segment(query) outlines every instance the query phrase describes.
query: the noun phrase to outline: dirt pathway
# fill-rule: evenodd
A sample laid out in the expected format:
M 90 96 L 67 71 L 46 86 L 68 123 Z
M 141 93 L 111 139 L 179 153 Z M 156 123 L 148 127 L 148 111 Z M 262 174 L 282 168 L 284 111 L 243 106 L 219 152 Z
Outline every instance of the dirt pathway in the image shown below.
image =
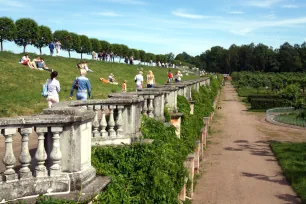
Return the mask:
M 240 102 L 236 92 L 231 84 L 227 84 L 223 90 L 219 105 L 222 109 L 218 111 L 214 120 L 212 128 L 213 134 L 208 149 L 205 153 L 205 162 L 202 162 L 202 175 L 198 181 L 193 201 L 194 204 L 267 204 L 300 203 L 300 201 L 282 174 L 281 169 L 269 147 L 269 140 L 294 141 L 306 141 L 306 135 L 305 131 L 285 128 L 272 125 L 265 122 L 263 113 L 250 113 L 245 111 L 246 107 Z

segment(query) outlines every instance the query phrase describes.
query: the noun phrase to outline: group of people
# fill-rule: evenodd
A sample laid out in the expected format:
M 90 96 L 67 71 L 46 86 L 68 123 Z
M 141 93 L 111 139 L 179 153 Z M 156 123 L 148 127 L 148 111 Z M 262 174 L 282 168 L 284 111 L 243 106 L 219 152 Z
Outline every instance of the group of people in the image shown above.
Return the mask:
M 177 82 L 181 82 L 181 79 L 183 75 L 182 75 L 180 71 L 177 71 L 175 75 L 173 77 L 173 74 L 170 69 L 168 72 L 168 83 L 172 83 L 173 81 Z
M 49 43 L 50 55 L 53 56 L 54 52 L 54 48 L 56 51 L 56 55 L 59 56 L 61 49 L 61 44 L 59 40 L 57 40 L 54 42 Z
M 85 76 L 87 73 L 86 68 L 81 64 L 79 69 L 80 75 L 80 76 L 75 79 L 72 84 L 72 86 L 70 92 L 70 98 L 71 100 L 74 94 L 74 91 L 76 91 L 76 99 L 79 100 L 87 100 L 88 96 L 90 98 L 92 94 L 91 91 L 91 85 L 89 79 Z M 52 71 L 50 77 L 46 82 L 48 92 L 46 100 L 48 101 L 48 107 L 51 108 L 54 103 L 58 103 L 59 101 L 60 84 L 58 80 L 55 78 L 58 76 L 58 72 L 54 71 Z
M 132 56 L 129 58 L 126 56 L 124 60 L 125 64 L 128 64 L 133 65 L 134 63 L 134 57 Z
M 108 62 L 114 62 L 115 57 L 115 53 L 114 55 L 113 51 L 108 52 L 110 53 L 104 51 L 104 50 L 98 53 L 98 54 L 94 51 L 92 51 L 92 60 L 96 60 Z
M 85 76 L 89 71 L 93 71 L 88 68 L 88 62 L 84 61 L 77 64 L 77 68 L 79 69 L 80 75 L 73 81 L 72 86 L 70 92 L 70 98 L 71 100 L 74 94 L 74 91 L 76 91 L 76 100 L 86 100 L 91 97 L 92 94 L 90 80 Z M 50 77 L 46 82 L 48 91 L 47 99 L 48 103 L 48 107 L 51 108 L 54 103 L 58 103 L 59 101 L 60 84 L 56 77 L 58 76 L 58 72 L 52 70 Z M 143 71 L 140 69 L 134 79 L 136 86 L 136 90 L 143 88 L 144 82 Z M 146 77 L 146 88 L 154 88 L 156 83 L 154 73 L 150 70 L 149 70 Z M 168 78 L 167 82 L 171 84 L 174 80 L 176 82 L 181 82 L 181 77 L 183 76 L 180 71 L 177 71 L 174 77 L 170 69 L 168 73 Z M 118 84 L 113 74 L 111 73 L 108 78 L 108 82 L 114 84 Z M 127 82 L 125 79 L 122 84 L 122 92 L 127 92 Z
M 47 67 L 47 66 L 43 58 L 39 56 L 38 56 L 33 60 L 31 62 L 31 60 L 28 54 L 26 53 L 21 59 L 19 63 L 23 65 L 27 66 L 32 69 L 43 70 L 44 70 L 52 72 L 53 70 L 51 68 Z

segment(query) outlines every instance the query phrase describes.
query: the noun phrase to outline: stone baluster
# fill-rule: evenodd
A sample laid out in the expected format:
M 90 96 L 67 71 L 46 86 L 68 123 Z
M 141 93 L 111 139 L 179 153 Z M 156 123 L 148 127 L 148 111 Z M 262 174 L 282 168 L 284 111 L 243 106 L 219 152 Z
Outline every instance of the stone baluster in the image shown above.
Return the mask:
M 149 109 L 148 107 L 149 112 L 148 116 L 151 118 L 154 118 L 154 114 L 153 113 L 154 109 L 153 105 L 154 99 L 154 95 L 150 95 L 149 98 Z
M 101 107 L 101 119 L 100 123 L 101 129 L 100 133 L 102 137 L 103 138 L 107 138 L 108 134 L 106 130 L 105 130 L 107 126 L 106 115 L 105 111 L 109 108 L 107 107 L 109 106 L 103 105 Z
M 168 99 L 169 93 L 165 93 L 164 96 L 165 101 L 165 105 L 169 104 L 168 103 Z
M 21 153 L 19 157 L 19 160 L 21 164 L 21 168 L 19 172 L 20 176 L 20 179 L 28 179 L 32 178 L 32 173 L 29 167 L 31 160 L 31 156 L 29 152 L 28 143 L 29 139 L 28 137 L 32 132 L 32 128 L 22 128 L 20 132 L 21 136 L 22 136 L 21 145 Z
M 4 128 L 5 144 L 5 154 L 3 160 L 3 162 L 6 168 L 5 172 L 3 173 L 5 182 L 6 181 L 13 181 L 17 179 L 18 178 L 16 173 L 14 169 L 13 169 L 15 162 L 16 164 L 16 159 L 14 155 L 12 143 L 13 141 L 12 137 L 15 135 L 16 131 L 16 129 L 14 128 L 6 128 L 5 130 Z
M 114 118 L 114 114 L 113 110 L 117 107 L 115 106 L 111 105 L 109 106 L 110 114 L 108 124 L 109 128 L 108 133 L 109 131 L 109 135 L 111 138 L 115 138 L 116 136 L 116 131 L 114 129 L 115 123 Z
M 45 149 L 44 143 L 45 137 L 45 133 L 49 132 L 47 127 L 37 127 L 36 130 L 36 132 L 38 136 L 38 145 L 37 150 L 35 156 L 36 162 L 37 160 L 37 165 L 35 168 L 35 176 L 39 178 L 40 177 L 45 177 L 48 175 L 47 170 L 44 164 L 47 158 L 47 155 Z
M 118 110 L 118 114 L 116 122 L 117 132 L 117 137 L 122 137 L 123 135 L 123 120 L 122 111 L 124 107 L 125 106 L 119 106 L 118 104 L 117 108 Z
M 62 154 L 60 148 L 60 143 L 59 138 L 60 140 L 60 134 L 63 130 L 63 127 L 51 127 L 51 131 L 53 134 L 53 138 L 52 136 L 53 141 L 52 152 L 51 150 L 50 157 L 52 162 L 52 166 L 50 168 L 50 175 L 51 177 L 60 176 L 61 174 L 61 168 L 60 163 L 62 156 Z
M 148 105 L 147 100 L 148 102 L 148 96 L 143 96 L 144 100 L 142 112 L 142 114 L 147 116 L 148 109 Z
M 100 111 L 101 107 L 100 105 L 95 105 L 94 107 L 95 117 L 92 124 L 93 130 L 93 137 L 97 137 L 100 136 L 99 127 L 98 115 L 98 111 L 99 109 Z

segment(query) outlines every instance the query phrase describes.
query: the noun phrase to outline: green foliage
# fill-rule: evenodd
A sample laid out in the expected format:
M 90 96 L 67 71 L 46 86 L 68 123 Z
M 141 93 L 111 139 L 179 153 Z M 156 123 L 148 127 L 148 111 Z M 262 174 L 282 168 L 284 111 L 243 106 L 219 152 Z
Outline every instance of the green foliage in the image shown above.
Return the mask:
M 27 44 L 34 44 L 38 39 L 40 35 L 39 30 L 37 23 L 33 20 L 28 18 L 21 18 L 23 19 L 18 19 L 15 23 L 17 31 L 16 34 L 15 43 L 19 46 L 23 46 L 24 48 L 24 52 L 25 52 Z
M 92 46 L 92 50 L 96 52 L 96 53 L 100 52 L 102 47 L 100 41 L 99 40 L 95 38 L 91 38 L 90 41 Z
M 65 200 L 57 199 L 47 196 L 39 196 L 36 201 L 36 204 L 74 204 L 77 202 L 73 201 L 69 201 Z M 84 204 L 89 202 L 85 202 L 85 201 L 83 202 L 78 202 L 78 204 L 84 203 Z
M 64 50 L 71 51 L 72 49 L 73 43 L 71 33 L 70 33 L 66 30 L 59 30 L 55 31 L 53 35 L 54 39 L 55 40 L 56 40 L 60 41 L 61 45 L 61 48 Z
M 284 174 L 295 191 L 301 199 L 302 203 L 306 203 L 306 159 L 305 161 L 306 155 L 306 143 L 280 143 L 276 142 L 271 144 L 272 149 L 277 158 L 279 163 L 283 170 Z
M 38 27 L 40 35 L 38 39 L 37 40 L 36 42 L 35 40 L 34 46 L 38 48 L 39 48 L 41 56 L 42 54 L 41 48 L 48 45 L 52 40 L 53 42 L 53 37 L 51 29 L 49 27 L 41 25 L 41 26 Z
M 177 196 L 184 184 L 185 177 L 187 176 L 187 172 L 183 164 L 185 159 L 188 154 L 194 151 L 196 141 L 199 137 L 201 129 L 203 125 L 203 117 L 208 114 L 208 110 L 212 110 L 211 106 L 213 98 L 217 93 L 212 93 L 212 90 L 218 92 L 218 84 L 220 85 L 217 79 L 212 79 L 212 84 L 215 84 L 216 88 L 201 88 L 197 100 L 196 109 L 198 110 L 194 115 L 190 115 L 190 108 L 187 99 L 178 95 L 178 110 L 184 114 L 181 126 L 181 139 L 177 138 L 174 126 L 166 127 L 162 122 L 150 118 L 144 117 L 142 122 L 141 131 L 144 139 L 154 139 L 153 144 L 148 144 L 136 143 L 128 146 L 118 147 L 95 147 L 92 152 L 92 162 L 98 174 L 112 176 L 112 181 L 109 185 L 104 193 L 100 194 L 96 203 L 163 203 L 178 204 Z M 208 101 L 205 97 L 209 97 Z
M 92 48 L 91 42 L 90 41 L 88 37 L 84 35 L 81 35 L 80 38 L 80 49 L 78 50 L 76 50 L 76 52 L 81 54 L 81 58 L 82 60 L 82 56 L 84 53 L 88 53 L 87 54 L 91 52 Z
M 80 50 L 81 45 L 81 41 L 79 35 L 78 35 L 75 33 L 70 33 L 70 35 L 72 43 L 71 49 L 68 50 L 69 54 L 69 59 L 70 57 L 70 52 L 73 51 Z
M 110 51 L 110 43 L 106 41 L 102 40 L 104 41 L 100 41 L 101 49 L 105 51 L 106 52 Z
M 16 27 L 14 21 L 10 18 L 5 17 L 1 17 L 0 20 L 0 35 L 1 51 L 3 51 L 3 43 L 5 40 L 9 41 L 13 41 L 16 35 Z
M 287 100 L 291 102 L 291 105 L 295 104 L 300 95 L 300 89 L 298 85 L 294 84 L 291 84 L 285 87 L 285 88 L 281 90 L 280 95 L 282 98 Z
M 165 120 L 166 122 L 170 122 L 171 118 L 168 108 L 169 107 L 165 107 L 164 110 L 164 114 Z
M 251 109 L 265 109 L 265 110 L 277 107 L 285 107 L 290 106 L 290 102 L 286 100 L 274 98 L 252 98 L 251 100 L 250 98 Z

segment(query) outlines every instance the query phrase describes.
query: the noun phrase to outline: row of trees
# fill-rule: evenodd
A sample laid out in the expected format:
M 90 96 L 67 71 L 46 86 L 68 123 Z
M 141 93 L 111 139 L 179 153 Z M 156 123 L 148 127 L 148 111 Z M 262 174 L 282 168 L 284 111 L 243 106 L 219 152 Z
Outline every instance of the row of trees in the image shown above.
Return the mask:
M 210 72 L 229 73 L 237 71 L 251 71 L 274 72 L 306 72 L 306 42 L 300 45 L 298 44 L 292 45 L 286 42 L 278 49 L 262 44 L 255 45 L 254 43 L 247 45 L 238 46 L 234 44 L 228 49 L 218 46 L 213 47 L 210 49 L 197 56 L 193 57 L 184 52 L 176 56 L 176 59 L 193 64 L 200 68 Z
M 18 19 L 15 23 L 12 19 L 3 16 L 0 20 L 0 35 L 1 51 L 3 51 L 3 41 L 14 41 L 18 46 L 22 46 L 25 53 L 27 45 L 33 45 L 39 49 L 42 55 L 42 48 L 48 46 L 48 44 L 56 39 L 60 41 L 62 45 L 62 49 L 67 51 L 70 57 L 72 52 L 74 51 L 81 54 L 81 59 L 83 54 L 90 54 L 93 50 L 97 53 L 103 50 L 106 52 L 113 52 L 119 59 L 120 62 L 121 58 L 133 56 L 135 60 L 139 60 L 143 62 L 151 63 L 149 62 L 174 63 L 180 63 L 175 61 L 174 60 L 174 54 L 170 53 L 165 55 L 156 55 L 152 53 L 148 53 L 143 50 L 134 49 L 122 44 L 112 44 L 104 40 L 100 40 L 95 38 L 89 38 L 85 35 L 79 35 L 75 33 L 64 30 L 58 30 L 53 33 L 49 27 L 42 25 L 38 25 L 34 20 L 27 18 Z

